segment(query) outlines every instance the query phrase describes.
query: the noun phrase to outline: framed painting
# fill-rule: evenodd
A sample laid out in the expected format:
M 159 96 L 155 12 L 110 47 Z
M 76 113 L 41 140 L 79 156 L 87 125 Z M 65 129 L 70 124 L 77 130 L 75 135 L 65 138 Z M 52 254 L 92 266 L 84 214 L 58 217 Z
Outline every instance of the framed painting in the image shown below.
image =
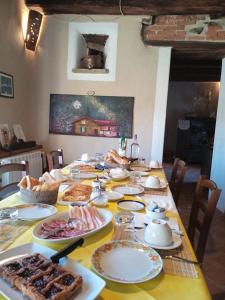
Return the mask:
M 133 119 L 134 97 L 103 96 L 89 95 L 70 95 L 50 94 L 50 108 L 49 129 L 49 133 L 86 136 L 92 136 L 112 138 L 121 137 L 132 138 L 133 123 Z
M 13 80 L 13 76 L 2 72 L 0 72 L 0 97 L 14 98 L 14 91 Z

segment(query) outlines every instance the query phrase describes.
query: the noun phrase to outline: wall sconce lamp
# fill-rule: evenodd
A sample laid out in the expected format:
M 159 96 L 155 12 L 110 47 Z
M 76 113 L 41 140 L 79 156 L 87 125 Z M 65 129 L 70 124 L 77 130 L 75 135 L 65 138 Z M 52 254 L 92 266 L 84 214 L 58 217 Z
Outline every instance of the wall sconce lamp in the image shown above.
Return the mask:
M 42 21 L 42 14 L 37 11 L 33 10 L 30 10 L 29 13 L 27 27 L 25 42 L 25 44 L 26 48 L 32 51 L 35 51 L 36 46 L 38 39 L 40 31 L 40 29 Z

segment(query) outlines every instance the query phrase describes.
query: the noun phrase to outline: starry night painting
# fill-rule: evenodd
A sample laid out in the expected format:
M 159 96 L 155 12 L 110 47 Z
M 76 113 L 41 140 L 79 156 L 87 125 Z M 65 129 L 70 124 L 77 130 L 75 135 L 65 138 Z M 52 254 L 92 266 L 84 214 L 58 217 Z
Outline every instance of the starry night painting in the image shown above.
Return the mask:
M 121 137 L 132 138 L 134 97 L 103 96 L 89 95 L 70 95 L 50 94 L 50 108 L 49 129 L 49 133 L 59 134 L 88 136 L 109 137 Z

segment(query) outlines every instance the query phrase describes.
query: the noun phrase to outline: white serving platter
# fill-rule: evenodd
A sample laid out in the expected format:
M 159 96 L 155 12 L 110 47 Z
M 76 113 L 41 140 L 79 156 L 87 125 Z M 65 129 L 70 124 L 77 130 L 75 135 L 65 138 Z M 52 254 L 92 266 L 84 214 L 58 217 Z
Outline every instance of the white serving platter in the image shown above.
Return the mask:
M 94 270 L 99 274 L 105 278 L 112 281 L 129 284 L 134 284 L 144 282 L 154 278 L 161 272 L 163 265 L 162 259 L 158 253 L 153 249 L 149 247 L 142 244 L 131 241 L 114 241 L 103 245 L 96 249 L 92 257 L 92 265 Z
M 73 236 L 75 237 L 62 238 L 46 239 L 42 237 L 41 237 L 40 233 L 42 224 L 45 223 L 49 223 L 53 221 L 54 219 L 67 220 L 69 219 L 69 211 L 65 212 L 59 213 L 55 215 L 44 220 L 44 222 L 40 222 L 34 227 L 33 232 L 33 237 L 38 240 L 43 242 L 54 243 L 60 243 L 71 242 L 77 240 L 82 237 L 84 238 L 94 234 L 95 233 L 107 226 L 111 221 L 113 216 L 111 212 L 108 210 L 99 208 L 98 210 L 101 215 L 104 219 L 105 221 L 102 226 L 99 227 L 95 229 L 79 235 Z
M 69 300 L 92 300 L 96 298 L 101 292 L 105 286 L 105 281 L 94 273 L 77 262 L 69 258 L 64 258 L 60 260 L 60 265 L 73 272 L 82 276 L 83 280 L 83 285 L 81 291 Z M 5 260 L 14 259 L 30 254 L 38 253 L 42 254 L 48 258 L 57 252 L 56 251 L 44 246 L 34 243 L 30 243 L 21 246 L 10 249 L 0 253 L 0 264 L 5 262 Z M 28 298 L 23 296 L 21 292 L 12 288 L 6 281 L 0 278 L 0 291 L 7 299 L 12 300 L 28 300 Z

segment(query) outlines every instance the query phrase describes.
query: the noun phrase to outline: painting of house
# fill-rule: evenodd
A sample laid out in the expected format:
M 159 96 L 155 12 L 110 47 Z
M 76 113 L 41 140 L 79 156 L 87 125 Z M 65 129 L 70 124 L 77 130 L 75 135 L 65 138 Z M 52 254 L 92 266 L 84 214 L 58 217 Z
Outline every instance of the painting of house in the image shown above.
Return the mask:
M 134 97 L 93 96 L 69 95 L 50 94 L 50 108 L 49 133 L 74 135 L 108 137 L 112 138 L 124 136 L 128 138 L 132 138 L 133 116 Z

